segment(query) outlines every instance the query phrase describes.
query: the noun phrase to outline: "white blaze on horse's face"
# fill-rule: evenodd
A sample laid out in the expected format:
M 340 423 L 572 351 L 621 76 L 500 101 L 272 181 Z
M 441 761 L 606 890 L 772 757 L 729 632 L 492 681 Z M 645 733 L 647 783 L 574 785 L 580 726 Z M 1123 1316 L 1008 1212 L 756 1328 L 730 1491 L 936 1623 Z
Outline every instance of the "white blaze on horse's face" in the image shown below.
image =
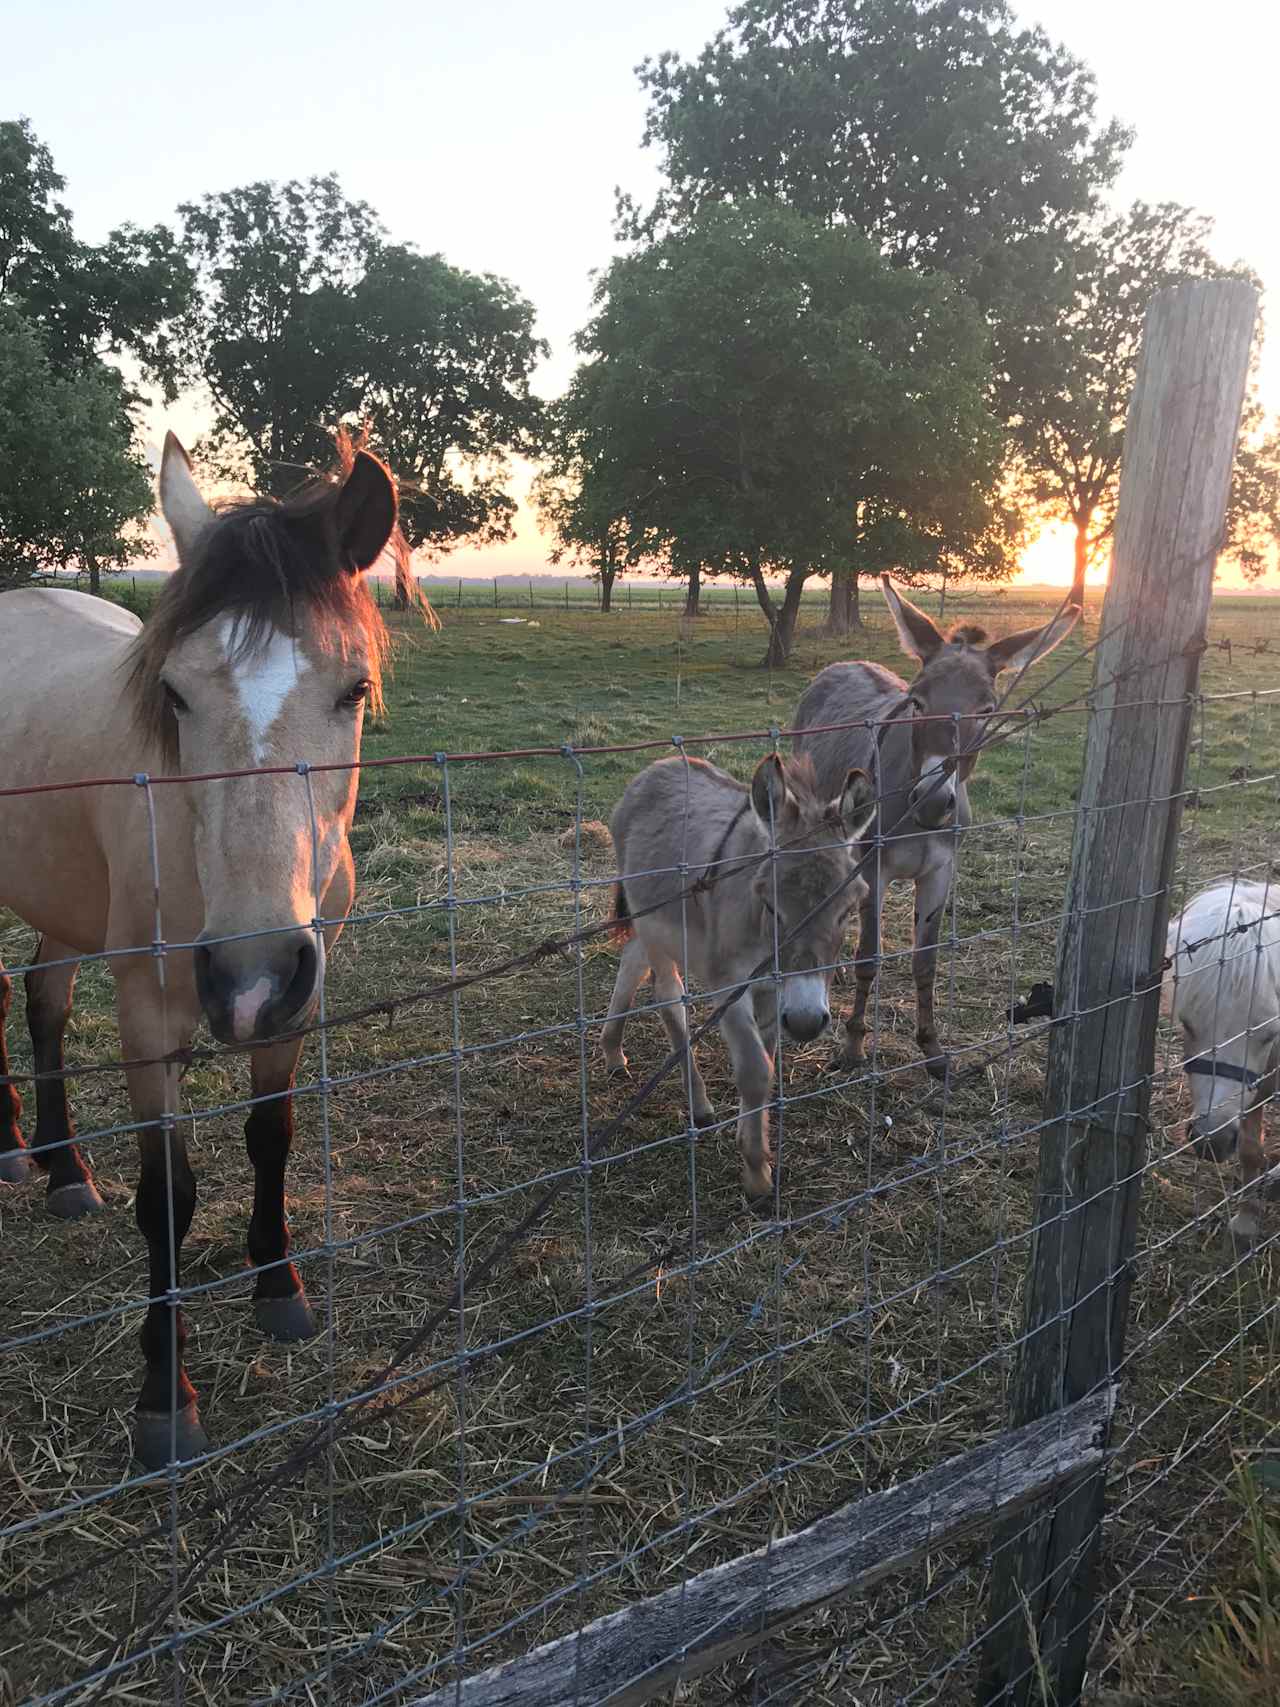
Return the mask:
M 176 725 L 181 772 L 218 778 L 188 786 L 196 870 L 204 906 L 204 928 L 196 959 L 196 985 L 211 1028 L 223 1041 L 252 1042 L 305 1022 L 320 993 L 326 893 L 350 855 L 347 838 L 355 803 L 364 706 L 377 674 L 377 617 L 358 588 L 357 571 L 377 559 L 395 522 L 394 491 L 382 466 L 366 456 L 322 508 L 261 507 L 219 516 L 202 505 L 185 460 L 171 468 L 168 447 L 161 482 L 162 505 L 177 537 L 184 573 L 230 589 L 227 605 L 174 640 L 160 662 L 160 676 Z M 279 576 L 292 577 L 287 604 L 279 597 Z
M 194 852 L 205 911 L 202 994 L 212 1025 L 230 1041 L 245 1042 L 302 1018 L 317 998 L 323 958 L 322 939 L 314 924 L 344 852 L 354 801 L 369 661 L 362 656 L 335 652 L 302 622 L 296 635 L 269 628 L 253 642 L 235 621 L 223 618 L 177 645 L 166 661 L 165 680 L 176 699 L 182 767 L 186 773 L 261 772 L 193 785 L 189 792 L 194 824 Z

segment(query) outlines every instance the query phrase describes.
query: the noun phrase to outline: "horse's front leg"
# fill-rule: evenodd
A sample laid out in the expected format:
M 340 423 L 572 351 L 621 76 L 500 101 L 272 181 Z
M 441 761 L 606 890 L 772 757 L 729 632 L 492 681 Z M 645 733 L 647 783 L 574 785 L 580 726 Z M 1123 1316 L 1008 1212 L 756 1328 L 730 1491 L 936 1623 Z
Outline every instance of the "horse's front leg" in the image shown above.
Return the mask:
M 140 1169 L 135 1218 L 147 1246 L 149 1266 L 148 1306 L 140 1337 L 146 1370 L 134 1417 L 135 1452 L 142 1463 L 152 1469 L 194 1457 L 205 1450 L 209 1442 L 199 1419 L 196 1392 L 185 1370 L 186 1327 L 180 1302 L 181 1250 L 195 1211 L 196 1183 L 188 1158 L 185 1132 L 177 1119 L 179 1072 L 176 1066 L 162 1064 L 158 1059 L 189 1044 L 199 1017 L 190 980 L 173 979 L 166 1000 L 158 991 L 148 962 L 138 959 L 117 975 L 119 1026 L 124 1058 L 154 1063 L 127 1069 L 129 1095 L 139 1135 Z
M 288 1258 L 289 1244 L 284 1188 L 285 1174 L 293 1136 L 293 1082 L 302 1042 L 296 1040 L 252 1052 L 251 1081 L 254 1102 L 244 1126 L 246 1146 L 254 1171 L 254 1198 L 247 1239 L 248 1255 L 255 1270 L 254 1305 L 258 1325 L 271 1336 L 285 1342 L 310 1338 L 319 1328 L 295 1266 Z
M 38 943 L 35 966 L 25 975 L 27 1018 L 36 1073 L 36 1127 L 33 1142 L 33 1160 L 48 1173 L 46 1204 L 51 1213 L 65 1219 L 75 1219 L 104 1207 L 89 1170 L 75 1142 L 65 1076 L 64 1040 L 79 962 L 73 948 L 44 936 Z
M 254 1199 L 247 1237 L 248 1258 L 255 1269 L 254 1308 L 259 1327 L 279 1341 L 292 1342 L 312 1337 L 319 1329 L 295 1265 L 290 1261 L 284 1182 L 293 1136 L 293 1084 L 303 1041 L 297 1038 L 253 1051 L 251 1058 L 251 1085 L 254 1102 L 244 1126 L 246 1147 L 254 1172 Z M 354 895 L 354 868 L 349 846 L 344 842 L 338 867 L 322 900 L 325 964 L 342 929 Z
M 943 916 L 953 877 L 954 857 L 948 844 L 947 857 L 926 869 L 915 882 L 914 944 L 912 962 L 917 1004 L 917 1040 L 927 1072 L 936 1079 L 945 1080 L 948 1068 L 935 1025 L 934 1007 L 937 949 Z
M 886 886 L 877 881 L 878 873 L 873 871 L 869 876 L 869 890 L 860 907 L 860 930 L 855 969 L 855 996 L 853 1010 L 846 1023 L 846 1040 L 840 1063 L 848 1069 L 855 1070 L 863 1065 L 865 1058 L 865 1041 L 868 1030 L 865 1014 L 879 968 L 881 948 L 881 920 Z

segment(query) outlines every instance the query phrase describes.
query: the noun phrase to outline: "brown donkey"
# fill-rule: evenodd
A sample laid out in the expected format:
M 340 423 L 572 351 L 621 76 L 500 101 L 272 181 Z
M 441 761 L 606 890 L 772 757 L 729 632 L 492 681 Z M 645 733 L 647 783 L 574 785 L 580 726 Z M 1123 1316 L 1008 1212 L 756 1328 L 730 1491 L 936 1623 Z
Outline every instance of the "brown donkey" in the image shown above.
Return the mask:
M 181 559 L 146 628 L 117 607 L 72 591 L 23 589 L 0 597 L 7 666 L 0 676 L 0 732 L 8 787 L 146 773 L 191 775 L 285 765 L 287 773 L 217 781 L 79 789 L 12 796 L 0 803 L 0 901 L 40 933 L 34 969 L 27 974 L 28 1015 L 37 1072 L 55 1075 L 63 1069 L 63 1041 L 78 957 L 106 952 L 111 958 L 123 1057 L 140 1150 L 136 1218 L 149 1252 L 149 1303 L 141 1336 L 146 1371 L 134 1418 L 137 1454 L 148 1467 L 193 1456 L 207 1445 L 183 1359 L 183 1312 L 170 1301 L 197 1195 L 182 1122 L 176 1121 L 178 1069 L 148 1064 L 188 1045 L 203 1014 L 217 1040 L 249 1046 L 253 1104 L 244 1129 L 256 1181 L 248 1235 L 257 1319 L 265 1331 L 284 1340 L 308 1337 L 317 1327 L 288 1250 L 283 1180 L 292 1136 L 291 1092 L 301 1041 L 272 1039 L 309 1021 L 318 1002 L 326 955 L 350 907 L 354 876 L 348 834 L 355 804 L 363 708 L 378 692 L 385 631 L 361 574 L 378 559 L 396 526 L 396 492 L 382 464 L 360 451 L 342 483 L 318 482 L 289 501 L 259 499 L 210 510 L 193 480 L 187 456 L 170 434 L 160 470 L 160 499 Z M 48 1176 L 47 1205 L 55 1215 L 78 1216 L 102 1205 L 74 1136 L 62 1077 L 38 1078 L 33 1149 L 23 1146 L 16 1090 L 0 1082 L 0 1178 L 19 1182 L 32 1158 Z M 153 805 L 161 919 L 157 925 L 149 800 Z M 159 929 L 168 949 L 162 959 L 147 951 Z M 0 969 L 0 1021 L 11 992 Z M 9 1073 L 0 1024 L 0 1076 Z
M 990 642 L 982 629 L 962 624 L 945 637 L 928 616 L 901 596 L 885 575 L 881 583 L 902 647 L 921 667 L 909 685 L 888 668 L 866 661 L 835 663 L 819 673 L 802 696 L 794 720 L 797 733 L 794 750 L 812 759 L 820 789 L 830 789 L 852 764 L 868 770 L 876 780 L 880 800 L 867 846 L 885 838 L 863 869 L 869 888 L 862 905 L 854 1008 L 846 1028 L 845 1064 L 854 1068 L 864 1060 L 865 1014 L 881 951 L 881 914 L 888 883 L 907 880 L 915 884 L 914 978 L 917 992 L 917 1040 L 930 1075 L 945 1079 L 946 1065 L 934 1020 L 934 988 L 939 930 L 954 875 L 957 831 L 971 822 L 967 791 L 989 715 L 996 710 L 996 680 L 1004 670 L 1022 670 L 1057 646 L 1071 631 L 1082 613 L 1072 604 L 1044 626 Z M 822 726 L 851 723 L 860 726 L 830 730 Z

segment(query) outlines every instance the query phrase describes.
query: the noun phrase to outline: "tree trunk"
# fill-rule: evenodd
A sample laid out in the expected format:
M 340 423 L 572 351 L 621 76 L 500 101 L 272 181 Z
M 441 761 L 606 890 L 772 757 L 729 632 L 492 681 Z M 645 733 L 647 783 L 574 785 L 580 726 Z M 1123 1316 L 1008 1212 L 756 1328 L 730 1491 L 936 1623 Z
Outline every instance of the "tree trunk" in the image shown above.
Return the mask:
M 840 569 L 832 571 L 829 610 L 824 632 L 833 636 L 843 636 L 863 627 L 859 605 L 859 591 L 857 573 L 852 569 Z
M 599 578 L 601 591 L 600 606 L 602 613 L 609 613 L 612 609 L 612 593 L 615 580 L 618 572 L 616 568 L 602 566 Z
M 775 607 L 775 615 L 772 621 L 769 644 L 764 662 L 765 667 L 774 668 L 784 666 L 790 657 L 806 574 L 803 570 L 795 569 L 788 575 L 781 607 Z
M 701 571 L 696 565 L 689 574 L 684 612 L 685 618 L 695 618 L 700 615 Z
M 1072 599 L 1083 608 L 1084 596 L 1085 575 L 1088 564 L 1088 537 L 1089 517 L 1075 519 L 1074 568 L 1072 588 Z
M 100 568 L 96 558 L 88 556 L 85 560 L 88 576 L 90 593 L 95 596 L 99 596 L 101 592 Z

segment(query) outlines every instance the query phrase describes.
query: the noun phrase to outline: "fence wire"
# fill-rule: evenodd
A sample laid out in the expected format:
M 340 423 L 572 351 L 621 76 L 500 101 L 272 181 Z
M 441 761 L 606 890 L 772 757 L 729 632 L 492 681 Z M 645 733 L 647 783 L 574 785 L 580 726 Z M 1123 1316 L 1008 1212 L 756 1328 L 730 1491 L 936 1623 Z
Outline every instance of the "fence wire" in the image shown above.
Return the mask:
M 106 996 L 111 962 L 149 955 L 164 994 L 193 943 L 165 941 L 155 799 L 169 778 L 85 779 L 81 786 L 131 788 L 150 828 L 153 940 L 82 958 L 73 1063 L 39 1070 L 17 1041 L 0 1095 L 65 1082 L 77 1103 L 76 1147 L 91 1159 L 107 1212 L 72 1224 L 46 1219 L 35 1184 L 0 1186 L 7 1259 L 0 1355 L 0 1698 L 37 1707 L 104 1700 L 361 1703 L 461 1700 L 465 1678 L 674 1587 L 677 1657 L 700 1637 L 683 1598 L 699 1572 L 752 1553 L 761 1631 L 788 1569 L 778 1543 L 826 1513 L 1001 1436 L 1020 1348 L 1047 1038 L 1088 1016 L 1074 991 L 1026 1025 L 1016 1015 L 1028 989 L 1054 978 L 1056 941 L 1084 920 L 1064 908 L 1077 772 L 1093 696 L 1061 687 L 1080 654 L 1037 670 L 1034 700 L 1016 683 L 983 736 L 972 825 L 950 829 L 958 858 L 936 970 L 946 1077 L 929 1079 L 913 1039 L 910 889 L 891 889 L 862 1063 L 840 1065 L 831 1038 L 797 1045 L 782 1022 L 785 957 L 799 927 L 782 922 L 779 874 L 811 849 L 774 833 L 762 864 L 771 896 L 750 979 L 639 996 L 628 1019 L 631 1079 L 608 1078 L 599 1047 L 617 962 L 610 915 L 616 858 L 599 824 L 620 791 L 608 760 L 675 755 L 686 798 L 680 856 L 662 867 L 688 961 L 690 918 L 744 862 L 690 860 L 691 759 L 700 753 L 740 773 L 791 746 L 787 729 L 500 753 L 442 753 L 366 763 L 395 842 L 355 825 L 363 888 L 330 965 L 293 1094 L 300 1128 L 287 1176 L 294 1249 L 321 1331 L 300 1345 L 263 1340 L 246 1308 L 247 1286 L 276 1264 L 241 1266 L 251 1193 L 237 1127 L 283 1093 L 242 1094 L 242 1046 L 174 1044 L 143 1060 L 119 1050 Z M 1090 1689 L 1098 1701 L 1149 1698 L 1170 1634 L 1218 1615 L 1218 1590 L 1247 1571 L 1257 1501 L 1278 1485 L 1274 1260 L 1280 1214 L 1187 1136 L 1186 1042 L 1165 1022 L 1153 1067 L 1133 1310 L 1120 1366 Z M 662 1698 L 692 1702 L 934 1703 L 975 1699 L 987 1575 L 1011 1537 L 990 1527 L 911 1561 L 852 1602 L 822 1609 Z M 183 1304 L 209 1448 L 159 1471 L 129 1463 L 129 1421 L 140 1373 L 134 1333 L 151 1302 L 130 1208 L 138 1121 L 128 1116 L 124 1068 L 162 1064 L 178 1099 L 162 1120 L 198 1156 L 201 1202 L 161 1303 Z M 1172 912 L 1216 880 L 1264 886 L 1263 924 L 1280 940 L 1280 686 L 1199 697 Z M 519 759 L 555 774 L 564 827 L 493 835 L 476 828 L 471 793 Z M 1260 1060 L 1255 1105 L 1274 1113 L 1280 1016 L 1257 975 L 1242 1006 L 1219 1006 L 1196 1054 Z M 772 1089 L 741 1110 L 717 1026 L 760 989 L 776 1035 Z M 734 1129 L 767 1113 L 778 1161 L 772 1202 L 750 1215 L 739 1187 Z M 303 755 L 273 774 L 307 804 L 317 955 L 326 953 L 312 769 Z M 1221 970 L 1259 955 L 1231 924 L 1206 947 Z M 10 977 L 49 971 L 12 928 L 0 933 Z M 602 1701 L 579 1642 L 563 1700 Z M 1135 852 L 1131 891 L 1116 909 L 1116 935 L 1156 881 Z M 1125 698 L 1107 716 L 1172 717 L 1184 700 Z M 427 804 L 401 811 L 388 777 L 431 775 Z M 833 1009 L 852 993 L 857 932 L 833 964 Z M 1165 809 L 1148 785 L 1100 810 Z M 1247 1248 L 1226 1233 L 1245 1207 L 1260 1218 Z M 879 863 L 893 831 L 863 853 L 859 874 Z M 694 1051 L 716 1111 L 699 1108 Z M 234 788 L 245 772 L 185 781 Z

